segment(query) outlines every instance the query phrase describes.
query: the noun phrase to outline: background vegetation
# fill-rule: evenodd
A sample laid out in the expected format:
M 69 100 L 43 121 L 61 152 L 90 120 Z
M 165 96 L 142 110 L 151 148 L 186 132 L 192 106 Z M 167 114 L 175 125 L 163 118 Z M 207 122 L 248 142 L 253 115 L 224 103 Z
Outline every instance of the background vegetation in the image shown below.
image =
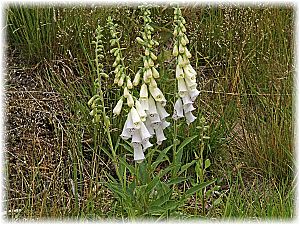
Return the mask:
M 109 14 L 120 26 L 126 63 L 133 72 L 141 65 L 140 54 L 144 53 L 135 40 L 141 28 L 141 20 L 138 8 L 130 7 L 74 6 L 70 7 L 9 5 L 6 9 L 7 57 L 7 75 L 5 80 L 6 100 L 6 213 L 9 218 L 17 219 L 58 218 L 102 219 L 109 218 L 129 218 L 129 212 L 122 208 L 114 193 L 106 186 L 109 176 L 115 177 L 115 170 L 110 159 L 105 152 L 107 146 L 102 124 L 94 125 L 86 103 L 95 92 L 93 84 L 96 75 L 94 71 L 94 47 L 92 43 L 97 25 L 105 27 Z M 211 162 L 205 173 L 205 181 L 216 179 L 214 185 L 208 186 L 199 201 L 198 194 L 194 194 L 171 215 L 177 218 L 234 218 L 257 219 L 266 218 L 285 219 L 294 217 L 294 175 L 293 124 L 294 24 L 295 9 L 291 5 L 265 6 L 236 6 L 232 5 L 198 6 L 187 5 L 181 10 L 187 22 L 187 34 L 190 41 L 189 48 L 193 56 L 191 63 L 197 72 L 201 93 L 197 100 L 198 119 L 189 127 L 181 123 L 177 131 L 180 142 L 199 133 L 202 115 L 210 126 L 206 135 L 211 138 L 201 142 L 195 137 L 183 150 L 182 161 L 188 163 L 195 159 L 195 155 L 204 142 L 203 156 Z M 173 9 L 167 6 L 151 8 L 155 37 L 161 45 L 157 48 L 161 77 L 159 84 L 168 99 L 167 111 L 171 114 L 174 97 L 175 62 L 171 56 Z M 103 88 L 108 113 L 111 117 L 112 140 L 117 143 L 125 118 L 112 116 L 112 110 L 120 94 L 111 77 L 104 84 Z M 113 56 L 109 52 L 109 31 L 104 29 L 106 57 L 103 63 L 107 72 L 112 71 Z M 124 144 L 119 146 L 117 154 L 134 167 L 133 157 Z M 161 151 L 172 144 L 172 126 L 167 133 L 168 140 L 158 149 Z M 197 167 L 193 166 L 184 172 L 185 176 L 198 177 Z M 172 192 L 179 195 L 188 183 L 184 183 Z M 165 161 L 156 168 L 157 172 L 168 167 L 169 163 Z M 169 214 L 158 214 L 155 219 L 168 218 Z M 135 178 L 126 175 L 127 181 Z

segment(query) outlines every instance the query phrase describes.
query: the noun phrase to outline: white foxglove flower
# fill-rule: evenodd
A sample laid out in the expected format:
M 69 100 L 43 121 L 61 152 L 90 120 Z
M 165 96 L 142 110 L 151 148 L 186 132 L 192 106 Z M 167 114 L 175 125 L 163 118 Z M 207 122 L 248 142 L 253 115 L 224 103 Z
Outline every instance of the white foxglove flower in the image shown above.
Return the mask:
M 140 132 L 140 130 L 135 130 L 135 131 L 132 135 L 132 143 L 141 143 L 142 142 L 142 138 Z
M 134 127 L 134 128 L 139 129 L 140 129 L 140 126 L 142 122 L 140 117 L 136 109 L 134 108 L 136 107 L 132 107 L 130 111 L 132 120 Z
M 200 92 L 196 89 L 192 90 L 188 90 L 190 91 L 188 92 L 190 97 L 192 101 L 195 101 Z
M 153 136 L 149 133 L 149 132 L 145 124 L 143 123 L 141 123 L 141 127 L 139 131 L 140 131 L 140 135 L 142 140 L 148 139 Z
M 154 99 L 150 96 L 148 100 L 149 104 L 149 110 L 147 112 L 149 116 L 149 118 L 151 122 L 152 123 L 157 122 L 161 122 L 157 109 Z
M 145 111 L 149 110 L 149 105 L 148 98 L 146 99 L 142 99 L 140 98 L 139 100 L 143 110 Z
M 117 103 L 113 110 L 113 114 L 118 115 L 119 115 L 122 109 L 123 102 L 123 98 L 121 97 Z
M 187 58 L 191 58 L 192 56 L 188 49 L 185 47 L 185 51 L 184 52 L 187 57 Z
M 146 84 L 144 82 L 141 86 L 140 93 L 140 98 L 143 99 L 148 99 L 148 89 Z
M 151 121 L 147 116 L 146 122 L 145 120 L 145 125 L 147 129 L 150 134 L 151 135 L 155 135 L 155 132 L 152 125 Z
M 149 85 L 152 87 L 157 88 L 157 84 L 154 78 L 152 77 L 151 76 Z
M 180 118 L 184 117 L 183 112 L 183 106 L 182 101 L 179 97 L 175 103 L 174 108 L 174 110 L 173 119 L 178 120 L 176 119 Z
M 149 86 L 149 90 L 151 94 L 155 100 L 156 101 L 163 101 L 165 99 L 163 94 L 161 90 L 157 87 L 153 87 Z
M 155 128 L 155 132 L 158 146 L 159 144 L 160 146 L 165 139 L 166 141 L 166 138 L 163 132 L 163 130 L 161 126 L 157 126 L 159 127 Z
M 194 80 L 188 79 L 190 78 L 185 78 L 185 83 L 187 88 L 191 90 L 192 90 L 196 89 L 197 85 L 196 81 Z
M 189 95 L 186 95 L 182 97 L 182 101 L 183 105 L 190 104 L 194 103 L 193 102 L 190 97 Z
M 135 103 L 136 109 L 141 119 L 142 122 L 143 120 L 143 123 L 146 119 L 147 115 L 144 109 L 139 100 L 138 101 L 137 99 Z
M 123 140 L 129 140 L 127 139 L 131 138 L 132 134 L 128 131 L 130 131 L 130 128 L 128 128 L 128 122 L 126 119 L 126 121 L 123 128 L 121 135 L 120 135 Z
M 187 95 L 188 91 L 185 81 L 183 78 L 179 78 L 177 79 L 178 83 L 178 93 L 180 97 L 182 97 L 186 95 Z
M 161 120 L 162 120 L 169 116 L 170 114 L 166 112 L 165 108 L 164 108 L 160 102 L 157 102 L 156 105 L 158 114 L 159 114 Z
M 195 110 L 195 109 L 192 103 L 187 104 L 183 105 L 183 108 L 185 113 Z
M 140 162 L 142 162 L 145 158 L 142 147 L 141 143 L 134 143 L 133 141 L 132 146 L 134 150 L 134 160 Z
M 183 72 L 182 66 L 181 68 L 178 64 L 176 67 L 176 78 L 184 78 L 184 70 Z
M 150 147 L 151 147 L 154 145 L 150 143 L 149 139 L 145 139 L 143 140 L 142 141 L 143 151 L 144 151 Z
M 196 117 L 191 113 L 193 112 L 189 112 L 185 113 L 185 116 L 187 124 L 189 124 L 193 122 L 197 117 Z
M 184 66 L 183 69 L 185 74 L 191 74 L 196 75 L 197 73 L 194 69 L 189 63 L 188 65 Z
M 164 129 L 170 126 L 170 122 L 163 120 L 162 121 L 161 125 L 162 129 Z

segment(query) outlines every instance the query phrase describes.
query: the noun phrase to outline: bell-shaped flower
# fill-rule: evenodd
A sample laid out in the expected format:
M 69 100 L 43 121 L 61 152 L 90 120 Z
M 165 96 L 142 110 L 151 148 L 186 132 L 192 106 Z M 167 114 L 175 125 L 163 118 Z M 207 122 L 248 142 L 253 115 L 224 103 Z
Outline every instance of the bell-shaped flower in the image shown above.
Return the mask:
M 147 115 L 144 109 L 139 100 L 138 101 L 137 99 L 135 103 L 136 109 L 141 119 L 142 122 L 143 120 L 143 123 L 146 119 Z
M 196 89 L 192 90 L 189 90 L 188 92 L 190 97 L 192 101 L 195 101 L 200 92 Z
M 185 52 L 184 47 L 182 44 L 179 44 L 179 51 L 180 53 L 184 53 Z
M 159 127 L 155 128 L 155 132 L 158 146 L 159 144 L 160 146 L 165 139 L 166 141 L 166 138 L 163 132 L 163 128 L 161 126 L 157 126 Z
M 132 89 L 133 87 L 133 85 L 129 76 L 126 77 L 126 83 L 127 81 L 126 85 L 128 89 Z
M 151 94 L 155 100 L 156 101 L 161 101 L 165 100 L 165 98 L 161 90 L 157 87 L 153 87 L 149 86 L 149 90 Z
M 123 101 L 123 97 L 121 97 L 117 103 L 113 110 L 113 114 L 118 115 L 119 115 L 122 109 Z
M 144 82 L 141 86 L 140 91 L 140 99 L 148 99 L 148 89 L 146 84 Z
M 184 54 L 188 57 L 186 58 L 191 58 L 192 56 L 188 49 L 185 47 L 185 49 Z
M 133 125 L 134 125 L 134 128 L 139 129 L 140 129 L 140 126 L 142 122 L 140 117 L 136 109 L 134 108 L 136 107 L 132 107 L 130 111 Z
M 182 100 L 179 98 L 178 98 L 174 105 L 174 113 L 172 117 L 172 118 L 176 120 L 179 118 L 180 118 L 184 117 L 183 112 L 183 107 Z
M 149 132 L 145 124 L 143 123 L 141 123 L 141 126 L 139 132 L 140 130 L 140 135 L 142 140 L 149 139 L 151 137 L 153 136 L 149 133 Z
M 154 145 L 150 143 L 149 138 L 142 140 L 143 151 L 144 151 L 150 147 L 151 147 Z
M 178 84 L 178 93 L 180 97 L 182 97 L 186 95 L 187 95 L 188 91 L 185 81 L 183 78 L 177 78 Z
M 183 105 L 190 104 L 194 103 L 193 102 L 190 97 L 189 95 L 186 95 L 182 97 L 182 101 Z
M 178 64 L 176 67 L 176 76 L 177 80 L 179 78 L 184 78 L 184 72 L 182 68 L 182 66 L 181 68 Z
M 157 111 L 158 113 L 161 120 L 162 120 L 169 116 L 170 114 L 166 112 L 165 108 L 164 108 L 160 102 L 158 102 L 156 103 Z
M 194 69 L 189 63 L 188 65 L 184 66 L 183 69 L 185 74 L 187 74 L 187 76 L 190 76 L 198 74 L 197 73 Z
M 170 122 L 166 121 L 167 120 L 162 120 L 161 125 L 162 129 L 164 129 L 170 126 Z
M 151 122 L 152 123 L 157 122 L 161 122 L 157 109 L 154 99 L 150 96 L 148 100 L 149 104 L 149 110 L 147 112 L 149 116 L 149 118 Z
M 149 86 L 156 88 L 157 86 L 157 84 L 154 78 L 152 76 L 150 79 Z
M 185 79 L 185 83 L 188 88 L 188 89 L 192 90 L 196 89 L 197 85 L 195 78 L 194 80 L 193 80 L 187 77 Z
M 126 121 L 123 128 L 121 135 L 120 135 L 123 140 L 129 140 L 127 139 L 131 138 L 132 135 L 130 131 L 130 128 L 128 128 L 128 122 L 126 119 Z
M 183 105 L 183 108 L 185 113 L 195 110 L 195 109 L 192 103 L 187 104 Z
M 152 125 L 151 121 L 147 116 L 146 122 L 145 120 L 145 125 L 147 129 L 150 134 L 151 135 L 155 135 L 155 132 Z
M 138 130 L 134 130 L 136 131 L 132 134 L 132 142 L 138 143 L 142 143 L 142 138 L 140 132 L 140 130 L 136 129 Z
M 134 160 L 140 162 L 144 160 L 145 158 L 142 147 L 142 144 L 141 143 L 137 143 L 133 142 L 131 143 L 134 150 Z
M 194 116 L 191 111 L 186 113 L 185 112 L 185 116 L 187 124 L 189 124 L 193 122 L 197 117 Z

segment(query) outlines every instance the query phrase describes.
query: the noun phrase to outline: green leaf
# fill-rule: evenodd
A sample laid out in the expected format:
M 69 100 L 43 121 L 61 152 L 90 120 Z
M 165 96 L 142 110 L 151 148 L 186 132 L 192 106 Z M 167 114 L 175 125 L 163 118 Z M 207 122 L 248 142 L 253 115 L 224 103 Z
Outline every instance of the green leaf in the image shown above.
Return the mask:
M 178 178 L 174 178 L 170 180 L 167 184 L 167 185 L 171 185 L 175 184 L 180 183 L 189 179 L 189 177 L 185 178 L 186 177 L 176 177 Z
M 159 181 L 159 177 L 155 177 L 147 186 L 146 190 L 145 191 L 146 193 L 150 193 L 155 186 L 157 185 L 160 180 Z
M 189 189 L 185 192 L 185 195 L 188 196 L 192 195 L 197 192 L 208 186 L 212 184 L 217 180 L 215 178 L 214 180 L 206 182 L 204 182 L 193 187 Z
M 180 175 L 190 167 L 197 162 L 197 160 L 193 160 L 193 161 L 182 166 L 180 172 L 179 171 L 178 176 Z
M 128 164 L 124 158 L 123 157 L 119 157 L 121 158 L 119 159 L 121 164 L 125 166 L 130 172 L 132 174 L 136 173 L 135 172 L 135 170 L 133 166 Z
M 152 164 L 151 166 L 151 170 L 154 171 L 158 165 L 162 162 L 166 160 L 170 160 L 169 159 L 167 155 L 167 152 L 174 146 L 169 146 L 166 148 L 162 151 L 161 151 L 159 155 L 156 159 Z
M 166 202 L 167 201 L 168 201 L 173 190 L 171 188 L 168 192 L 157 199 L 151 202 L 149 206 L 149 208 L 153 207 L 160 206 Z
M 194 135 L 194 136 L 186 138 L 180 145 L 178 148 L 178 150 L 181 150 L 182 149 L 194 139 L 199 135 Z

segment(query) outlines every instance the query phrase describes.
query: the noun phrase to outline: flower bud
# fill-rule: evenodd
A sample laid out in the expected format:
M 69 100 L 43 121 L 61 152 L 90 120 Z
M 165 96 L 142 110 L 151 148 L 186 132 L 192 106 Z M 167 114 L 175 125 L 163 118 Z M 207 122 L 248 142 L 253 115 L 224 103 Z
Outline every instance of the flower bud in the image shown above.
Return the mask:
M 156 79 L 160 77 L 158 72 L 155 67 L 152 67 L 152 76 Z
M 130 93 L 127 87 L 124 88 L 123 96 L 126 98 L 128 98 L 130 95 Z
M 121 97 L 119 101 L 117 103 L 113 110 L 113 114 L 118 115 L 120 114 L 122 108 L 123 102 L 123 98 Z
M 179 51 L 180 53 L 184 53 L 185 52 L 184 48 L 182 44 L 179 44 Z
M 139 69 L 135 76 L 133 81 L 133 85 L 136 86 L 139 84 L 141 73 L 141 69 Z
M 129 107 L 133 107 L 134 105 L 134 101 L 132 95 L 130 94 L 127 98 L 127 103 Z
M 174 57 L 178 56 L 178 47 L 175 43 L 173 50 L 173 53 L 172 51 L 173 56 L 176 56 Z
M 149 67 L 153 67 L 154 65 L 154 63 L 152 59 L 150 58 L 149 57 L 148 62 Z M 153 53 L 152 52 L 152 54 L 153 54 Z
M 137 37 L 136 40 L 139 44 L 144 44 L 144 41 L 139 37 Z
M 125 74 L 122 74 L 118 82 L 118 86 L 121 87 L 122 86 L 124 82 Z
M 150 56 L 153 60 L 157 60 L 157 56 L 154 56 L 156 55 L 152 52 L 151 51 Z
M 146 48 L 145 51 L 145 55 L 148 56 L 149 56 L 150 53 L 148 48 Z
M 133 87 L 133 85 L 129 76 L 126 77 L 127 81 L 127 84 L 126 84 L 128 88 L 128 89 L 132 89 Z
M 154 78 L 152 76 L 150 79 L 150 86 L 153 87 L 157 87 L 157 84 Z
M 146 84 L 144 82 L 141 86 L 140 93 L 140 98 L 146 100 L 144 99 L 148 99 L 148 89 Z

